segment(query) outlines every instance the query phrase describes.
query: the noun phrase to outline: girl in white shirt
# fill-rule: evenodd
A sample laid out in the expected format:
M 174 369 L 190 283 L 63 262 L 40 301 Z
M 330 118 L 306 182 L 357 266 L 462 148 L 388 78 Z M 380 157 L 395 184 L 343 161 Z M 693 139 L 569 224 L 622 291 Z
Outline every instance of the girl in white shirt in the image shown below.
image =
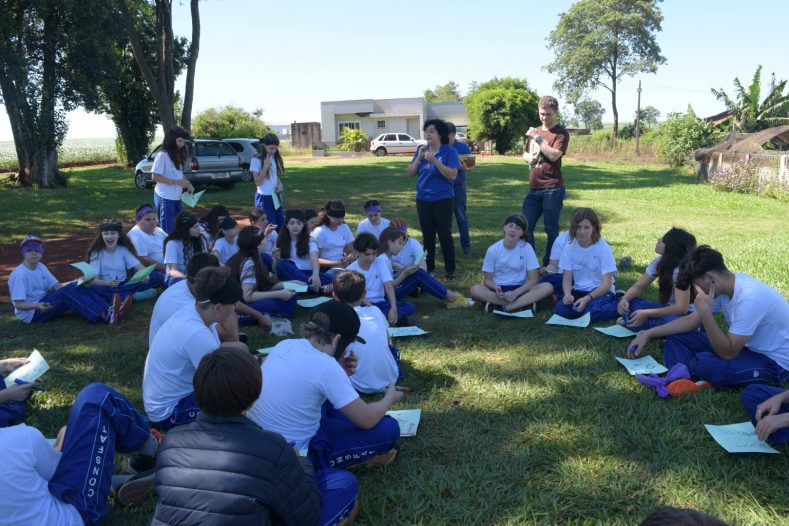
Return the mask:
M 237 222 L 229 216 L 224 219 L 220 225 L 220 234 L 214 243 L 212 252 L 219 260 L 222 265 L 225 265 L 230 258 L 238 251 L 237 241 L 238 233 Z
M 255 198 L 255 207 L 265 211 L 270 222 L 276 225 L 276 231 L 280 232 L 285 222 L 282 203 L 274 200 L 274 194 L 282 193 L 284 189 L 281 179 L 284 173 L 284 165 L 282 157 L 279 151 L 279 138 L 270 132 L 260 139 L 258 148 L 260 152 L 250 161 L 250 169 L 257 187 Z
M 322 286 L 328 286 L 331 282 L 331 277 L 321 272 L 318 260 L 318 249 L 316 243 L 310 237 L 306 224 L 304 213 L 297 209 L 289 209 L 285 216 L 285 227 L 277 238 L 278 256 L 275 267 L 278 277 L 284 281 L 295 281 L 309 285 L 315 292 L 320 291 Z M 328 288 L 322 290 L 328 293 Z
M 167 266 L 167 285 L 171 286 L 181 280 L 186 278 L 186 266 L 191 258 L 197 253 L 206 252 L 207 248 L 201 233 L 197 218 L 189 212 L 183 212 L 177 216 L 175 229 L 169 234 L 164 243 L 165 251 L 165 257 L 164 261 Z
M 493 308 L 507 312 L 511 312 L 525 307 L 529 307 L 552 293 L 553 289 L 551 285 L 546 283 L 539 283 L 539 264 L 533 249 L 528 242 L 529 228 L 527 219 L 521 214 L 507 216 L 503 224 L 504 238 L 488 248 L 484 260 L 482 269 L 484 276 L 483 284 L 473 286 L 470 290 L 471 297 L 485 304 L 485 312 Z
M 329 269 L 346 266 L 356 259 L 353 247 L 354 237 L 349 227 L 345 222 L 346 209 L 341 200 L 329 200 L 319 214 L 318 225 L 311 234 L 318 247 L 319 253 L 319 262 L 322 268 Z
M 382 208 L 379 201 L 374 199 L 372 199 L 365 202 L 364 207 L 366 218 L 358 224 L 356 235 L 358 236 L 360 233 L 367 232 L 372 234 L 379 238 L 384 229 L 388 228 L 390 221 L 381 216 Z
M 127 234 L 134 245 L 141 263 L 145 266 L 156 264 L 156 268 L 150 276 L 149 284 L 153 287 L 158 288 L 163 286 L 166 273 L 166 266 L 164 262 L 164 241 L 167 236 L 166 232 L 158 226 L 158 220 L 155 212 L 149 204 L 142 204 L 135 210 L 135 220 L 136 224 Z
M 590 313 L 592 322 L 611 320 L 617 317 L 617 306 L 614 291 L 614 275 L 617 271 L 613 254 L 610 247 L 601 236 L 601 224 L 597 215 L 592 208 L 577 208 L 572 217 L 568 242 L 563 251 L 559 265 L 563 270 L 563 298 L 555 305 L 555 313 L 565 318 L 572 319 L 580 317 L 586 313 Z
M 194 187 L 184 176 L 183 171 L 187 156 L 187 149 L 186 142 L 191 140 L 188 132 L 184 127 L 177 126 L 167 131 L 164 138 L 163 147 L 156 156 L 152 169 L 152 179 L 156 184 L 154 190 L 154 200 L 157 210 L 160 224 L 163 230 L 169 234 L 175 227 L 175 218 L 182 210 L 181 194 L 185 190 L 190 193 L 194 193 Z

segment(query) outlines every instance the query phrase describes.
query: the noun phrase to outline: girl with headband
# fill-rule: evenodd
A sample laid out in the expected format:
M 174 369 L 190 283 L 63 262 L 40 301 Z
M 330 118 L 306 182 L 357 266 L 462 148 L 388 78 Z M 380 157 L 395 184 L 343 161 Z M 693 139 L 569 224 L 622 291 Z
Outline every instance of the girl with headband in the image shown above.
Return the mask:
M 390 221 L 382 217 L 382 208 L 378 200 L 373 199 L 365 202 L 364 207 L 366 218 L 358 224 L 356 235 L 365 232 L 370 233 L 379 238 L 382 232 L 390 225 Z
M 164 263 L 164 241 L 168 234 L 157 225 L 158 221 L 155 210 L 147 203 L 139 206 L 135 212 L 135 220 L 136 224 L 127 234 L 136 249 L 138 256 L 143 266 L 158 265 L 150 277 L 149 285 L 153 288 L 159 288 L 163 286 L 167 267 Z
M 423 270 L 427 269 L 424 253 L 424 248 L 416 239 L 408 235 L 408 226 L 404 218 L 397 218 L 391 219 L 390 227 L 401 231 L 405 234 L 406 239 L 402 248 L 397 254 L 392 255 L 391 259 L 394 271 L 398 273 L 401 269 L 410 265 L 414 265 L 418 262 L 418 267 Z
M 503 224 L 503 239 L 495 243 L 487 249 L 482 268 L 484 280 L 482 285 L 474 285 L 470 290 L 471 297 L 485 304 L 485 313 L 493 309 L 511 312 L 527 307 L 552 294 L 553 288 L 549 283 L 539 283 L 539 263 L 532 247 L 528 242 L 529 231 L 527 219 L 519 213 L 507 217 Z
M 19 246 L 24 261 L 11 272 L 8 283 L 10 295 L 17 318 L 24 323 L 43 323 L 69 310 L 93 323 L 101 322 L 114 323 L 117 318 L 113 304 L 97 293 L 94 287 L 77 286 L 76 282 L 59 282 L 41 261 L 44 254 L 43 242 L 39 237 L 27 236 Z M 120 296 L 114 295 L 115 305 L 121 305 Z
M 199 226 L 196 216 L 188 212 L 182 212 L 176 217 L 174 230 L 168 235 L 164 242 L 164 262 L 167 266 L 166 284 L 170 286 L 186 278 L 186 267 L 190 259 L 196 254 L 202 252 L 207 252 L 207 247 Z

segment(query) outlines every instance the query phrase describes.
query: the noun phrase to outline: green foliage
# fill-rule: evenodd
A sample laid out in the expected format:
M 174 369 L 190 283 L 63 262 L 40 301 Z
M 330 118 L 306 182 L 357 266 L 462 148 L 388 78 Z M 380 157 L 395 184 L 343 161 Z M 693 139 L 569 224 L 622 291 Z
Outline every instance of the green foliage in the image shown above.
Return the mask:
M 758 164 L 752 161 L 740 160 L 724 166 L 709 176 L 709 183 L 718 190 L 746 194 L 755 194 L 775 198 L 782 201 L 789 201 L 789 186 L 784 182 L 776 178 L 760 174 Z
M 620 128 L 619 133 L 619 137 L 617 138 L 624 139 L 633 139 L 635 136 L 635 123 L 626 123 Z
M 530 126 L 538 122 L 537 104 L 540 99 L 535 92 L 529 88 L 526 79 L 508 77 L 501 79 L 495 78 L 489 81 L 476 85 L 466 98 L 465 102 L 470 124 L 469 132 L 474 140 L 494 140 L 497 153 L 503 154 L 510 150 L 516 139 L 523 136 Z
M 789 92 L 784 94 L 787 84 L 786 79 L 777 83 L 774 72 L 765 97 L 760 103 L 762 90 L 761 75 L 762 66 L 758 65 L 750 85 L 743 87 L 739 79 L 734 79 L 736 94 L 733 100 L 723 89 L 717 90 L 711 90 L 718 100 L 723 102 L 730 113 L 729 117 L 723 124 L 727 127 L 743 132 L 756 132 L 774 126 L 789 124 Z
M 715 135 L 711 125 L 696 117 L 692 108 L 688 105 L 688 111 L 684 113 L 669 113 L 667 120 L 658 128 L 658 139 L 659 149 L 662 157 L 670 166 L 680 167 L 689 163 L 694 150 L 715 143 Z
M 363 152 L 368 150 L 370 146 L 370 142 L 364 130 L 360 129 L 352 129 L 347 127 L 342 129 L 340 136 L 340 141 L 338 145 L 338 149 L 345 151 Z
M 635 118 L 638 119 L 640 114 L 640 129 L 642 133 L 651 129 L 656 125 L 661 114 L 661 112 L 654 107 L 650 105 L 640 111 L 635 111 Z
M 246 137 L 259 138 L 272 131 L 269 127 L 261 118 L 263 111 L 258 109 L 251 113 L 241 108 L 233 106 L 226 106 L 218 108 L 209 108 L 195 117 L 192 123 L 192 135 L 197 138 L 219 138 Z
M 605 112 L 605 110 L 597 100 L 585 99 L 575 103 L 575 116 L 585 127 L 591 130 L 598 130 L 603 128 L 602 117 Z
M 461 102 L 463 99 L 459 92 L 459 85 L 453 81 L 449 81 L 446 85 L 438 85 L 432 90 L 425 90 L 424 95 L 425 102 L 429 103 L 450 102 Z
M 548 37 L 549 47 L 554 50 L 555 59 L 545 68 L 558 77 L 553 87 L 573 103 L 586 93 L 602 87 L 613 93 L 614 136 L 618 134 L 618 112 L 616 106 L 617 84 L 622 77 L 643 73 L 653 73 L 667 60 L 661 55 L 655 34 L 660 31 L 663 16 L 657 4 L 662 0 L 578 0 L 566 13 L 562 13 L 558 24 Z

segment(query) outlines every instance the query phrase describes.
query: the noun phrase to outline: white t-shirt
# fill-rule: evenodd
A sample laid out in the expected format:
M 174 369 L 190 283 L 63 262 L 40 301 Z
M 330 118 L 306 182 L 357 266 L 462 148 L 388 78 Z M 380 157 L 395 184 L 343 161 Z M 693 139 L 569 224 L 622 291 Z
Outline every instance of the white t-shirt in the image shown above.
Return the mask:
M 188 305 L 192 305 L 196 302 L 194 297 L 189 289 L 187 280 L 182 280 L 169 287 L 160 295 L 155 304 L 151 317 L 149 328 L 149 347 L 152 345 L 154 337 L 161 326 L 175 314 L 179 310 Z
M 342 259 L 344 251 L 346 245 L 353 242 L 354 237 L 349 226 L 344 222 L 334 232 L 327 225 L 316 226 L 311 235 L 318 247 L 320 258 L 335 261 Z
M 597 242 L 585 248 L 580 246 L 576 240 L 570 241 L 563 250 L 559 265 L 563 270 L 572 270 L 573 284 L 573 290 L 589 292 L 597 288 L 602 282 L 602 275 L 609 273 L 615 274 L 617 270 L 616 265 L 611 248 L 604 239 L 600 238 Z M 613 275 L 610 292 L 615 292 Z
M 169 240 L 165 246 L 164 263 L 168 265 L 174 264 L 176 269 L 185 275 L 186 273 L 186 266 L 187 262 L 185 258 L 183 241 L 178 240 Z
M 391 384 L 396 383 L 398 376 L 397 364 L 388 346 L 388 323 L 386 318 L 378 307 L 357 306 L 353 308 L 357 313 L 361 322 L 359 334 L 367 343 L 352 342 L 347 348 L 353 350 L 358 360 L 357 370 L 350 378 L 352 385 L 357 391 L 365 393 L 376 393 L 384 391 Z
M 299 448 L 307 444 L 317 431 L 320 425 L 322 405 L 327 399 L 338 411 L 359 398 L 347 374 L 335 359 L 317 349 L 307 339 L 290 339 L 279 342 L 261 366 L 264 380 L 261 395 L 245 415 L 266 430 L 281 434 L 288 441 L 294 441 Z
M 307 254 L 303 257 L 299 257 L 297 252 L 296 241 L 291 241 L 290 260 L 293 261 L 298 269 L 306 272 L 311 273 L 312 269 L 311 270 L 310 255 L 312 253 L 318 253 L 318 247 L 314 240 L 310 238 L 308 243 L 309 249 Z
M 173 180 L 184 179 L 183 171 L 176 168 L 167 151 L 163 150 L 156 155 L 152 169 L 152 172 Z M 154 188 L 154 192 L 162 198 L 176 201 L 180 200 L 183 189 L 179 185 L 167 184 L 157 182 Z
M 529 243 L 519 239 L 511 250 L 506 248 L 503 239 L 488 247 L 483 263 L 482 271 L 486 273 L 493 273 L 493 282 L 498 286 L 511 285 L 523 285 L 527 279 L 527 271 L 540 268 L 533 249 Z
M 380 254 L 373 262 L 368 270 L 363 270 L 360 266 L 358 260 L 350 264 L 347 268 L 349 270 L 355 270 L 363 274 L 365 278 L 365 288 L 367 299 L 372 303 L 377 303 L 383 301 L 385 297 L 384 283 L 393 281 L 393 277 L 391 271 L 391 263 L 385 254 Z
M 230 258 L 238 252 L 237 237 L 232 244 L 228 242 L 227 238 L 223 236 L 217 239 L 214 245 L 212 252 L 216 252 L 219 254 L 218 258 L 221 264 L 225 265 Z
M 747 274 L 735 273 L 734 295 L 730 298 L 722 294 L 716 298 L 721 307 L 729 327 L 728 332 L 742 336 L 749 336 L 747 347 L 752 351 L 763 354 L 776 362 L 785 370 L 789 370 L 789 303 L 777 290 Z
M 74 507 L 61 501 L 49 492 L 48 485 L 59 463 L 61 456 L 47 441 L 38 429 L 21 424 L 0 429 L 0 463 L 3 467 L 4 476 L 0 477 L 0 498 L 3 504 L 0 516 L 0 526 L 34 525 L 39 526 L 74 526 L 83 524 L 82 518 Z
M 396 255 L 391 257 L 391 261 L 403 267 L 411 265 L 415 263 L 417 259 L 421 257 L 424 253 L 424 248 L 417 240 L 412 237 L 408 237 L 401 251 Z
M 246 258 L 242 263 L 240 271 L 240 285 L 252 285 L 257 291 L 257 277 L 256 270 L 254 264 L 254 260 L 251 258 Z
M 122 281 L 127 279 L 128 270 L 142 264 L 125 246 L 117 246 L 112 254 L 103 249 L 91 255 L 90 260 L 90 264 L 96 273 L 96 277 L 102 280 L 111 281 L 115 279 Z
M 274 158 L 272 158 L 269 169 L 269 176 L 264 178 L 262 184 L 257 187 L 257 193 L 263 195 L 272 195 L 276 189 L 278 181 L 277 165 Z M 262 166 L 262 162 L 260 157 L 255 156 L 251 160 L 249 169 L 251 173 L 261 172 Z
M 193 392 L 193 376 L 202 356 L 220 347 L 220 343 L 215 324 L 210 327 L 206 326 L 197 311 L 197 307 L 193 303 L 177 311 L 157 332 L 149 349 L 144 368 L 142 389 L 144 406 L 149 419 L 153 422 L 160 422 L 170 417 L 179 401 L 186 396 Z
M 658 265 L 662 258 L 662 256 L 658 255 L 650 262 L 645 271 L 645 273 L 654 279 L 658 277 L 658 273 L 657 269 Z M 672 288 L 671 295 L 668 302 L 669 305 L 673 305 L 675 302 L 675 298 L 674 289 L 676 286 L 677 278 L 679 271 L 679 267 L 676 267 L 673 271 L 672 277 L 672 281 L 673 285 Z
M 562 231 L 557 237 L 554 242 L 552 246 L 550 255 L 548 260 L 558 261 L 560 260 L 562 252 L 568 241 L 569 237 L 569 231 Z M 561 268 L 558 268 L 558 272 L 561 272 Z
M 10 295 L 11 302 L 17 301 L 31 304 L 37 303 L 47 295 L 47 291 L 58 284 L 58 280 L 54 277 L 44 264 L 38 263 L 35 269 L 31 270 L 22 264 L 16 267 L 11 273 L 9 277 L 8 284 Z M 15 314 L 23 323 L 31 323 L 36 312 L 33 310 L 19 310 L 15 308 Z
M 388 219 L 382 218 L 377 226 L 372 224 L 367 217 L 358 224 L 356 233 L 357 237 L 360 233 L 369 233 L 373 235 L 378 239 L 383 231 L 389 226 L 390 222 Z
M 152 234 L 148 234 L 142 231 L 136 224 L 128 233 L 128 236 L 134 245 L 138 255 L 147 257 L 158 263 L 163 263 L 164 259 L 164 241 L 167 237 L 167 233 L 157 226 Z

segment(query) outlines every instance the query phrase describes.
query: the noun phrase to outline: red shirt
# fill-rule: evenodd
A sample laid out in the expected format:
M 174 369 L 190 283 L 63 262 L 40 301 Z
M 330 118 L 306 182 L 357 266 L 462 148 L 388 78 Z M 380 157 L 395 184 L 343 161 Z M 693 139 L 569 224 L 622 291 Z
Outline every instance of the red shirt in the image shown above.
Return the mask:
M 561 164 L 563 155 L 556 161 L 551 161 L 544 154 L 538 153 L 537 164 L 531 169 L 529 180 L 531 189 L 539 189 L 560 187 L 564 185 L 561 169 Z M 562 125 L 557 125 L 549 130 L 543 130 L 542 127 L 537 128 L 538 135 L 551 147 L 560 151 L 564 154 L 567 149 L 569 141 L 569 133 Z

